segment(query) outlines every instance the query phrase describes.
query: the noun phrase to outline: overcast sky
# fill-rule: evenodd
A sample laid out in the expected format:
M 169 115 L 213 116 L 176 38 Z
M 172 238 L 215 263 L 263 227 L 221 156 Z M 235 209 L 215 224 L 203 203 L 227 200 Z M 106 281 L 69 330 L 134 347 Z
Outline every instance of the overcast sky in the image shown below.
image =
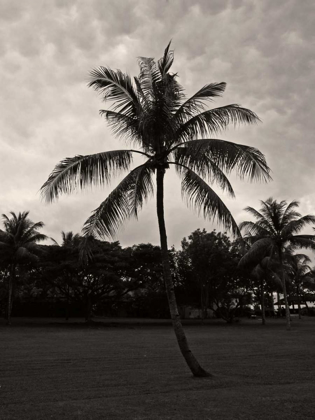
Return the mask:
M 170 38 L 175 52 L 173 71 L 178 72 L 180 83 L 185 87 L 187 96 L 192 94 L 207 83 L 224 81 L 228 84 L 224 96 L 211 106 L 237 103 L 256 112 L 263 122 L 256 126 L 242 126 L 222 133 L 221 138 L 257 147 L 265 155 L 272 172 L 273 181 L 267 184 L 253 183 L 232 179 L 236 197 L 232 201 L 217 189 L 238 223 L 249 218 L 243 210 L 246 206 L 260 207 L 260 201 L 271 197 L 280 200 L 299 200 L 301 214 L 315 214 L 315 189 L 314 185 L 315 163 L 315 112 L 314 98 L 315 76 L 315 0 L 90 0 L 0 0 L 0 143 L 1 147 L 0 186 L 0 212 L 5 213 L 29 210 L 31 220 L 45 222 L 44 233 L 60 241 L 60 231 L 80 232 L 84 222 L 110 191 L 108 187 L 62 197 L 52 205 L 41 201 L 39 190 L 56 164 L 63 158 L 126 147 L 123 142 L 114 138 L 97 111 L 106 107 L 97 93 L 87 87 L 89 70 L 102 65 L 127 72 L 133 76 L 138 74 L 137 56 L 160 58 Z M 178 247 L 182 238 L 198 228 L 206 228 L 209 232 L 216 225 L 200 217 L 181 200 L 180 183 L 175 174 L 169 171 L 166 178 L 166 216 L 169 244 Z M 158 243 L 158 229 L 155 211 L 155 201 L 153 198 L 141 212 L 138 221 L 130 220 L 116 236 L 123 246 L 144 242 Z

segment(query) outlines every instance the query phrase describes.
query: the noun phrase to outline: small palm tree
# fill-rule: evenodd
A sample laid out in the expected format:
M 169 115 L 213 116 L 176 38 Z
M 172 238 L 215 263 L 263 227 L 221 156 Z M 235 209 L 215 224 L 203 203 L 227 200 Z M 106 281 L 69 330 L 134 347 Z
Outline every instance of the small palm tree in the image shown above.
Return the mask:
M 281 268 L 281 279 L 285 303 L 286 311 L 287 329 L 291 329 L 290 313 L 288 304 L 285 278 L 284 255 L 286 247 L 290 246 L 291 251 L 300 248 L 311 248 L 315 249 L 315 235 L 298 234 L 306 225 L 315 223 L 315 216 L 309 215 L 303 216 L 295 210 L 299 205 L 298 201 L 293 201 L 289 204 L 285 201 L 278 202 L 270 197 L 267 201 L 261 201 L 262 208 L 258 211 L 250 206 L 244 209 L 255 218 L 257 222 L 245 221 L 240 224 L 240 229 L 244 231 L 244 236 L 252 245 L 246 254 L 241 258 L 240 265 L 252 265 L 254 266 L 268 256 L 277 259 Z
M 80 241 L 80 236 L 79 234 L 75 234 L 71 231 L 67 232 L 62 231 L 61 233 L 62 237 L 62 247 L 79 247 Z
M 220 198 L 205 180 L 218 183 L 221 188 L 234 197 L 234 192 L 226 174 L 234 170 L 242 177 L 247 176 L 251 179 L 269 179 L 269 170 L 263 155 L 255 148 L 208 137 L 226 128 L 229 124 L 246 123 L 250 124 L 258 121 L 256 114 L 249 110 L 235 104 L 209 110 L 205 110 L 205 102 L 221 95 L 225 89 L 225 83 L 214 83 L 206 85 L 190 98 L 185 97 L 182 86 L 177 82 L 177 74 L 169 73 L 174 59 L 169 43 L 162 58 L 156 62 L 151 58 L 139 58 L 140 75 L 132 81 L 130 77 L 119 70 L 114 71 L 104 66 L 91 71 L 91 80 L 89 86 L 102 94 L 104 99 L 114 101 L 113 109 L 100 111 L 117 136 L 123 136 L 130 142 L 136 145 L 139 149 L 118 150 L 90 155 L 67 158 L 58 164 L 42 187 L 42 193 L 48 201 L 58 198 L 61 193 L 70 193 L 76 188 L 82 188 L 89 185 L 106 184 L 111 180 L 112 173 L 129 170 L 134 153 L 142 156 L 146 161 L 132 170 L 127 175 L 93 213 L 85 223 L 83 230 L 84 235 L 113 236 L 120 225 L 124 220 L 137 215 L 147 198 L 152 195 L 156 185 L 157 213 L 159 228 L 164 277 L 173 325 L 180 349 L 188 365 L 195 376 L 209 376 L 207 372 L 202 369 L 189 348 L 181 323 L 175 297 L 168 252 L 167 238 L 164 216 L 164 178 L 166 171 L 173 166 L 182 179 L 182 193 L 195 208 L 209 218 L 217 218 L 227 228 L 231 228 L 234 233 L 238 231 L 238 227 L 231 214 Z M 157 179 L 154 186 L 154 174 Z
M 36 243 L 46 239 L 46 236 L 37 231 L 45 225 L 41 222 L 34 223 L 28 218 L 29 212 L 24 212 L 17 215 L 13 212 L 11 212 L 11 218 L 4 214 L 2 215 L 5 230 L 0 230 L 0 258 L 7 264 L 9 271 L 8 298 L 7 320 L 7 324 L 11 325 L 12 297 L 12 291 L 15 283 L 17 267 L 21 264 L 37 260 L 38 247 Z
M 309 264 L 311 261 L 310 257 L 304 254 L 295 254 L 289 255 L 286 259 L 286 263 L 288 267 L 288 274 L 290 278 L 293 287 L 297 296 L 297 301 L 298 307 L 299 319 L 301 319 L 301 296 L 302 288 L 304 284 L 308 284 L 312 280 L 314 275 L 312 269 Z

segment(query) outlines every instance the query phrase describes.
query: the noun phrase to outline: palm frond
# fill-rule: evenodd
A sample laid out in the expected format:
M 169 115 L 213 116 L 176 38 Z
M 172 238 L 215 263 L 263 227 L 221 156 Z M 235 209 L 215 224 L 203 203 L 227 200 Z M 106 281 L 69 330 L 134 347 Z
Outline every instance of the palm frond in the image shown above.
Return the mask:
M 184 168 L 181 172 L 183 176 L 182 183 L 182 195 L 187 198 L 187 203 L 191 205 L 192 207 L 197 209 L 198 213 L 202 212 L 205 218 L 215 219 L 224 226 L 224 228 L 232 230 L 233 234 L 240 235 L 240 232 L 236 223 L 232 215 L 221 199 L 205 181 L 194 172 L 187 168 Z
M 207 178 L 212 185 L 215 182 L 220 186 L 223 191 L 227 191 L 231 197 L 235 197 L 234 190 L 227 177 L 224 173 L 206 154 L 202 153 L 191 153 L 191 148 L 185 146 L 181 146 L 174 150 L 174 160 L 176 164 L 176 168 L 179 173 L 181 173 L 184 167 L 187 167 L 196 173 L 203 178 Z
M 269 238 L 264 238 L 256 241 L 247 252 L 239 261 L 239 267 L 243 268 L 252 266 L 253 267 L 260 263 L 266 256 L 271 256 L 274 251 L 274 245 L 273 241 Z
M 191 97 L 184 102 L 178 109 L 175 114 L 173 118 L 175 124 L 182 124 L 191 118 L 195 116 L 196 113 L 199 113 L 204 110 L 205 105 L 205 101 L 213 100 L 212 98 L 221 96 L 224 91 L 226 87 L 226 83 L 222 82 L 220 83 L 214 83 L 208 84 L 204 86 L 197 92 Z
M 235 104 L 228 105 L 205 111 L 191 118 L 179 127 L 176 133 L 176 139 L 183 141 L 187 141 L 199 137 L 206 137 L 207 135 L 220 132 L 225 129 L 231 124 L 252 124 L 260 121 L 257 115 L 252 111 Z
M 283 226 L 284 226 L 292 220 L 301 217 L 301 214 L 295 211 L 295 207 L 296 209 L 299 205 L 299 202 L 295 200 L 293 201 L 287 205 L 286 209 L 284 210 L 281 222 Z
M 145 94 L 142 89 L 140 81 L 138 77 L 134 77 L 135 84 L 136 86 L 139 99 L 141 106 L 142 111 L 147 111 L 150 107 L 150 103 L 149 99 Z
M 138 209 L 141 208 L 143 203 L 152 192 L 153 188 L 151 177 L 153 170 L 149 163 L 139 166 L 129 173 L 109 195 L 101 205 L 96 209 L 85 223 L 83 229 L 83 236 L 92 236 L 97 235 L 101 237 L 105 236 L 114 237 L 115 233 L 123 221 L 138 213 Z
M 147 199 L 153 192 L 154 188 L 152 177 L 154 170 L 150 163 L 146 164 L 136 173 L 134 183 L 134 188 L 130 192 L 130 198 L 129 196 L 130 201 L 131 211 L 137 218 L 138 215 L 138 210 L 141 209 L 144 203 Z
M 214 164 L 224 172 L 229 173 L 233 170 L 242 178 L 247 177 L 252 180 L 254 179 L 268 181 L 271 179 L 270 174 L 270 169 L 267 164 L 264 156 L 260 151 L 255 148 L 219 139 L 203 139 L 201 140 L 194 140 L 188 141 L 181 145 L 174 147 L 175 151 L 177 149 L 185 148 L 187 154 L 196 160 L 202 156 L 209 158 Z
M 91 76 L 91 80 L 88 85 L 101 93 L 105 101 L 110 100 L 115 102 L 114 110 L 122 112 L 128 116 L 132 116 L 138 113 L 140 109 L 140 103 L 132 83 L 130 76 L 123 73 L 119 70 L 116 71 L 102 66 L 92 70 L 90 74 Z
M 26 244 L 30 244 L 36 242 L 40 242 L 44 241 L 49 238 L 45 235 L 37 232 L 32 232 L 32 234 L 28 234 L 23 238 L 23 242 Z
M 129 169 L 132 159 L 132 153 L 128 150 L 118 150 L 83 156 L 79 155 L 72 158 L 67 158 L 60 162 L 55 168 L 41 188 L 42 195 L 48 202 L 58 198 L 61 193 L 70 193 L 77 188 L 81 189 L 89 185 L 102 185 L 109 182 L 113 172 Z
M 140 83 L 143 94 L 148 97 L 150 101 L 154 102 L 157 94 L 157 89 L 159 84 L 162 80 L 162 76 L 158 67 L 156 63 L 153 58 L 143 57 L 139 57 L 138 60 L 140 71 L 138 78 Z
M 141 145 L 141 138 L 139 128 L 139 119 L 129 117 L 122 113 L 109 110 L 100 110 L 100 115 L 105 117 L 109 127 L 111 127 L 114 134 L 119 137 L 123 137 L 131 141 Z
M 281 202 L 278 202 L 270 197 L 265 201 L 261 201 L 262 209 L 261 207 L 261 212 L 264 216 L 267 221 L 273 226 L 275 232 L 280 232 L 283 227 L 282 223 L 282 219 L 287 205 L 286 201 L 282 200 Z
M 174 53 L 171 49 L 170 51 L 171 40 L 165 49 L 163 57 L 159 60 L 158 61 L 158 65 L 160 72 L 163 78 L 170 69 L 173 63 L 174 59 Z
M 295 254 L 297 258 L 298 258 L 302 265 L 303 264 L 311 263 L 312 260 L 311 259 L 308 255 L 304 254 Z
M 249 243 L 252 243 L 259 239 L 263 237 L 269 236 L 270 234 L 269 230 L 265 227 L 263 223 L 257 222 L 256 223 L 249 221 L 244 221 L 239 224 L 239 229 L 244 232 L 244 239 L 248 240 Z
M 315 216 L 309 215 L 305 215 L 307 216 L 300 217 L 299 219 L 290 221 L 284 226 L 282 230 L 282 234 L 283 236 L 287 236 L 292 235 L 301 231 L 306 225 L 311 224 L 315 224 Z
M 304 234 L 306 235 L 295 235 L 288 238 L 289 241 L 291 246 L 295 249 L 299 248 L 314 249 L 315 251 L 315 237 L 314 235 L 310 235 Z
M 263 213 L 258 211 L 252 207 L 248 206 L 244 210 L 250 214 L 258 220 L 254 223 L 257 225 L 257 229 L 261 230 L 262 229 L 266 230 L 265 231 L 264 236 L 269 236 L 277 233 L 276 232 L 276 231 L 272 221 L 269 217 L 266 217 Z M 258 235 L 258 230 L 257 233 Z

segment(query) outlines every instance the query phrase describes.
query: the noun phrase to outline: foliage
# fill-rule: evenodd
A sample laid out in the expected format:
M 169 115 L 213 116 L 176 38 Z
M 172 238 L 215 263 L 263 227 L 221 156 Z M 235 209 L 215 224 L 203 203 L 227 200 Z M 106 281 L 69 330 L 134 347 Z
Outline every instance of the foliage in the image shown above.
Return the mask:
M 129 304 L 127 309 L 129 314 L 133 316 L 156 318 L 169 318 L 169 311 L 165 289 L 165 285 L 163 277 L 163 269 L 161 252 L 160 247 L 149 244 L 143 244 L 135 245 L 125 250 L 129 255 L 130 266 L 129 271 L 131 278 L 138 282 L 139 288 L 133 292 L 129 300 Z M 170 257 L 172 261 L 172 253 Z
M 250 303 L 250 294 L 247 292 L 250 284 L 248 273 L 236 268 L 239 258 L 239 254 L 236 244 L 231 242 L 230 238 L 224 233 L 214 231 L 207 233 L 205 229 L 201 230 L 197 229 L 189 237 L 182 240 L 182 251 L 180 251 L 177 259 L 180 281 L 185 294 L 189 299 L 191 304 L 196 304 L 201 308 L 202 318 L 206 318 L 208 308 L 212 309 L 216 316 L 224 319 L 229 322 L 233 322 L 234 316 L 238 308 Z
M 137 287 L 136 282 L 127 277 L 128 261 L 126 254 L 122 249 L 117 241 L 113 243 L 91 239 L 89 245 L 91 256 L 88 261 L 80 259 L 80 247 L 84 239 L 77 235 L 73 236 L 68 234 L 61 247 L 51 246 L 42 265 L 42 269 L 40 274 L 42 281 L 49 283 L 51 287 L 50 294 L 53 292 L 66 300 L 68 309 L 70 303 L 74 303 L 85 306 L 85 316 L 88 321 L 90 319 L 93 311 L 103 314 L 110 314 L 112 306 L 131 290 Z M 67 317 L 71 314 L 67 313 Z
M 251 214 L 256 220 L 256 222 L 248 221 L 241 222 L 240 229 L 244 231 L 246 240 L 251 244 L 250 248 L 240 261 L 240 266 L 249 266 L 254 267 L 267 257 L 271 260 L 276 259 L 280 265 L 281 271 L 281 280 L 286 309 L 287 325 L 287 329 L 290 329 L 290 313 L 287 299 L 286 284 L 286 275 L 284 261 L 285 250 L 289 247 L 291 251 L 301 248 L 306 248 L 315 249 L 315 235 L 301 234 L 301 230 L 309 224 L 315 224 L 315 216 L 309 215 L 303 216 L 296 210 L 299 204 L 296 200 L 288 204 L 285 200 L 279 202 L 270 198 L 265 201 L 261 201 L 262 208 L 258 211 L 251 207 L 244 209 Z
M 45 225 L 41 222 L 34 223 L 28 218 L 29 212 L 24 212 L 17 215 L 11 211 L 11 218 L 4 214 L 3 217 L 4 230 L 0 230 L 0 252 L 1 264 L 4 269 L 2 278 L 8 278 L 7 297 L 8 301 L 7 316 L 8 324 L 11 323 L 12 304 L 19 278 L 23 278 L 23 265 L 30 264 L 38 261 L 39 257 L 40 249 L 37 243 L 46 239 L 46 236 L 38 232 Z

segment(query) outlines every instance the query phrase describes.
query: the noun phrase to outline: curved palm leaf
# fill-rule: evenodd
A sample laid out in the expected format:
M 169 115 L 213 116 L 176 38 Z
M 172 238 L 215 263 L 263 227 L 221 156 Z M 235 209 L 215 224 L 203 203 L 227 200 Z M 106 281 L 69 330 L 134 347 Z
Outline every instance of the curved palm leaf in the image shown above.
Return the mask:
M 205 102 L 207 100 L 212 100 L 212 98 L 221 96 L 221 94 L 225 91 L 226 83 L 223 82 L 219 83 L 214 83 L 208 84 L 203 87 L 191 97 L 184 102 L 178 109 L 175 114 L 173 118 L 175 124 L 181 124 L 191 118 L 196 114 L 204 110 Z
M 173 149 L 177 150 L 184 148 L 188 159 L 192 159 L 196 160 L 201 159 L 208 158 L 222 170 L 228 173 L 235 169 L 240 178 L 247 176 L 251 179 L 262 179 L 266 181 L 270 180 L 270 170 L 267 164 L 264 156 L 260 151 L 255 148 L 219 139 L 204 139 L 200 140 L 194 140 L 188 141 L 183 144 L 177 146 Z M 182 152 L 180 156 L 184 156 Z
M 262 237 L 264 237 L 269 236 L 270 232 L 265 226 L 264 223 L 258 222 L 255 223 L 250 221 L 244 221 L 239 224 L 239 229 L 244 232 L 244 234 L 249 243 L 253 243 L 257 238 L 257 236 Z
M 143 203 L 153 191 L 153 186 L 151 177 L 153 170 L 150 163 L 139 166 L 129 173 L 109 195 L 105 200 L 93 213 L 85 223 L 83 229 L 84 236 L 93 236 L 96 234 L 100 236 L 104 235 L 114 237 L 116 231 L 123 221 L 129 218 L 133 215 L 137 216 L 138 209 L 141 208 Z
M 295 218 L 301 217 L 301 214 L 293 210 L 299 206 L 299 202 L 295 200 L 291 202 L 287 206 L 283 213 L 282 220 L 282 225 L 284 226 L 292 220 L 297 219 Z
M 220 186 L 223 191 L 227 190 L 231 197 L 235 197 L 234 191 L 228 179 L 221 169 L 205 154 L 201 154 L 191 153 L 190 147 L 181 147 L 177 148 L 174 152 L 174 159 L 177 164 L 176 168 L 179 173 L 182 173 L 183 167 L 187 167 L 196 173 L 203 178 L 208 178 L 210 181 L 210 183 L 217 182 Z
M 269 236 L 277 233 L 273 224 L 272 220 L 269 218 L 264 217 L 264 215 L 255 209 L 251 207 L 246 207 L 244 210 L 251 214 L 253 216 L 257 219 L 257 222 L 253 223 L 252 228 L 251 226 L 252 232 L 249 234 L 253 235 L 256 235 Z M 251 222 L 246 221 L 241 224 L 246 228 L 247 223 L 248 223 L 248 227 L 250 226 Z M 263 231 L 260 230 L 263 229 Z
M 282 232 L 283 236 L 287 236 L 292 235 L 301 231 L 306 225 L 311 224 L 315 224 L 315 216 L 310 215 L 306 215 L 306 216 L 301 217 L 297 220 L 292 220 L 290 221 L 283 227 Z M 293 213 L 296 214 L 301 215 L 298 213 Z
M 239 261 L 239 267 L 254 266 L 258 264 L 267 256 L 272 256 L 275 251 L 274 242 L 269 238 L 264 238 L 256 241 L 247 252 Z
M 91 80 L 87 86 L 92 87 L 97 91 L 100 91 L 105 101 L 110 100 L 115 102 L 114 110 L 118 111 L 132 117 L 140 111 L 140 103 L 134 88 L 130 77 L 118 70 L 116 72 L 109 68 L 107 68 L 102 66 L 91 71 Z
M 172 50 L 170 50 L 171 40 L 165 49 L 163 57 L 159 60 L 158 61 L 158 65 L 161 75 L 164 76 L 170 69 L 173 63 L 174 59 L 174 51 Z
M 153 103 L 157 94 L 158 85 L 162 80 L 162 76 L 160 71 L 156 63 L 153 58 L 139 57 L 138 60 L 140 71 L 138 78 L 140 83 L 143 94 Z
M 83 156 L 79 155 L 72 158 L 67 158 L 60 162 L 55 168 L 41 188 L 41 193 L 48 202 L 58 198 L 61 193 L 70 193 L 77 188 L 83 188 L 88 185 L 102 185 L 110 181 L 112 173 L 116 171 L 125 170 L 129 169 L 132 159 L 132 154 L 130 150 L 118 150 Z
M 232 230 L 233 234 L 240 235 L 239 229 L 232 215 L 221 199 L 205 181 L 194 172 L 187 168 L 182 168 L 181 172 L 183 176 L 182 183 L 182 195 L 187 197 L 187 203 L 192 205 L 192 207 L 197 209 L 198 213 L 203 212 L 204 217 L 207 217 L 211 219 L 217 219 L 219 223 L 222 223 L 225 228 Z
M 295 249 L 300 248 L 315 249 L 315 236 L 313 235 L 293 235 L 295 236 L 290 236 L 288 239 L 290 243 L 291 246 Z
M 141 143 L 141 139 L 139 135 L 139 123 L 138 119 L 128 116 L 120 112 L 116 112 L 111 110 L 100 110 L 99 112 L 101 116 L 104 116 L 108 124 L 112 129 L 113 133 L 117 136 L 123 136 L 129 139 L 138 143 Z
M 25 236 L 23 238 L 23 242 L 26 244 L 31 244 L 34 242 L 39 242 L 43 241 L 47 239 L 47 236 L 43 234 L 31 232 L 33 233 L 25 234 Z
M 210 133 L 216 133 L 226 129 L 229 124 L 234 124 L 234 125 L 243 123 L 252 124 L 260 121 L 257 115 L 252 111 L 242 107 L 237 104 L 231 104 L 229 105 L 209 110 L 196 115 L 180 126 L 176 133 L 176 139 L 183 141 L 187 141 L 199 136 L 204 137 Z

